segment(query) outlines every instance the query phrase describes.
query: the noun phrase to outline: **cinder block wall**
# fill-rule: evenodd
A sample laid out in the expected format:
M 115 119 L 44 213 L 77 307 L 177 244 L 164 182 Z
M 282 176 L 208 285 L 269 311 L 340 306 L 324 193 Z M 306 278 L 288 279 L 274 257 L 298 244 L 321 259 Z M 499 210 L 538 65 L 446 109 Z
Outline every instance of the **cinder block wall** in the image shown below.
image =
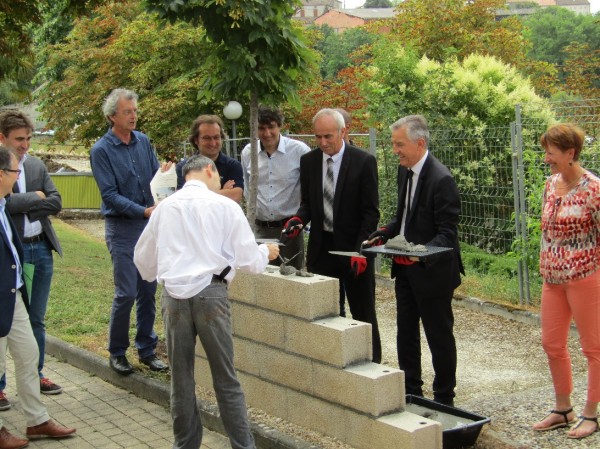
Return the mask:
M 370 324 L 339 317 L 338 280 L 320 276 L 307 278 L 280 275 L 278 271 L 270 268 L 258 276 L 238 272 L 229 289 L 232 308 L 236 368 L 249 405 L 288 421 L 336 438 L 358 449 L 442 449 L 442 429 L 439 423 L 405 411 L 404 373 L 400 370 L 371 362 L 372 352 Z M 202 346 L 198 343 L 195 376 L 200 385 L 208 385 L 211 374 Z

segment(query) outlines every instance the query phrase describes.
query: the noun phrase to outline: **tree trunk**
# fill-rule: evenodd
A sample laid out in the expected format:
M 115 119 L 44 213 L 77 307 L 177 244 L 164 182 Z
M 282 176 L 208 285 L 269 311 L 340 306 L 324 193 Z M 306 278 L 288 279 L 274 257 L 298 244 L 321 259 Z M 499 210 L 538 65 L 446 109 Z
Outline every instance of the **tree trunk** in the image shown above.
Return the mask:
M 251 93 L 250 108 L 250 149 L 251 153 L 250 168 L 250 185 L 244 187 L 249 189 L 249 195 L 247 205 L 247 217 L 251 227 L 254 227 L 255 217 L 256 219 L 257 195 L 258 173 L 258 141 L 257 137 L 258 121 L 258 110 L 259 102 L 257 92 Z

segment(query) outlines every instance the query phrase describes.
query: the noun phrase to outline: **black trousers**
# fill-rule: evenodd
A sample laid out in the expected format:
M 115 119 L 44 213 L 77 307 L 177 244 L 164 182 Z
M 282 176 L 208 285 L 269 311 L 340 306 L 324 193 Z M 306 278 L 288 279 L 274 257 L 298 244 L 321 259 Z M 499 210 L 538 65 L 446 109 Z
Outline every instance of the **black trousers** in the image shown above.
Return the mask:
M 381 363 L 381 343 L 375 308 L 375 288 L 374 259 L 369 257 L 366 271 L 356 277 L 352 274 L 349 257 L 332 255 L 327 251 L 336 250 L 334 246 L 333 235 L 329 233 L 324 233 L 318 257 L 313 265 L 308 267 L 308 271 L 325 276 L 337 278 L 344 287 L 349 305 L 351 314 L 353 319 L 372 324 L 372 342 L 373 362 Z
M 406 394 L 423 396 L 422 385 L 420 327 L 422 321 L 425 334 L 432 356 L 432 361 L 435 375 L 433 383 L 434 400 L 446 404 L 452 404 L 455 394 L 457 357 L 455 339 L 453 333 L 454 318 L 451 305 L 453 292 L 441 292 L 434 297 L 420 298 L 413 293 L 408 280 L 410 269 L 400 269 L 396 275 L 395 288 L 397 307 L 397 349 L 399 366 L 405 373 Z

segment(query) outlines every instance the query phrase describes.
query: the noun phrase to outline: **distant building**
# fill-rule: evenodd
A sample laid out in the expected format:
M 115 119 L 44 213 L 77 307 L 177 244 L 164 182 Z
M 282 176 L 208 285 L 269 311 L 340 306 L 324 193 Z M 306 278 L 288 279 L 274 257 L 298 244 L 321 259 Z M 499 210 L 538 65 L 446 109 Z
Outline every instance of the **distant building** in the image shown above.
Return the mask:
M 351 28 L 362 26 L 371 21 L 386 19 L 390 19 L 394 17 L 396 13 L 394 8 L 361 8 L 357 9 L 340 9 L 328 11 L 314 20 L 313 24 L 321 26 L 327 25 L 339 33 Z
M 578 14 L 585 14 L 589 15 L 591 12 L 590 4 L 588 0 L 556 0 L 556 5 L 569 9 L 574 12 Z
M 338 9 L 342 8 L 342 1 L 338 0 L 302 0 L 302 8 L 299 8 L 293 18 L 301 21 L 307 24 L 311 24 L 314 20 L 328 11 L 334 9 Z
M 526 11 L 531 8 L 525 7 L 519 7 L 519 5 L 524 5 L 527 3 L 536 3 L 543 8 L 551 6 L 560 6 L 579 14 L 591 14 L 591 8 L 588 0 L 512 0 L 507 0 L 508 9 L 503 11 L 523 11 L 518 15 L 527 15 Z M 507 13 L 506 15 L 511 15 Z

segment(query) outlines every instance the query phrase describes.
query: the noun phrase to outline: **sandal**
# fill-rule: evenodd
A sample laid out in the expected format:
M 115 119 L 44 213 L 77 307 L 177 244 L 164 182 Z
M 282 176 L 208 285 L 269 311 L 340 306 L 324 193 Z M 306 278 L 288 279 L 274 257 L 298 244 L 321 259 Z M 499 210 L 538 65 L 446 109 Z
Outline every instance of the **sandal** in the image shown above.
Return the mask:
M 587 434 L 578 436 L 570 435 L 568 435 L 568 438 L 575 439 L 582 439 L 587 437 L 593 434 L 594 433 L 599 431 L 599 428 L 598 417 L 586 417 L 582 415 L 580 415 L 575 425 L 571 427 L 570 431 L 571 430 L 575 430 L 579 428 L 585 421 L 590 421 L 595 423 L 596 429 L 591 432 Z
M 568 410 L 564 411 L 553 410 L 547 415 L 545 419 L 552 414 L 556 414 L 562 416 L 565 422 L 558 422 L 542 428 L 533 428 L 534 431 L 547 431 L 567 427 L 576 421 L 575 417 L 569 421 L 568 416 L 569 413 L 573 412 L 573 408 L 569 408 Z

